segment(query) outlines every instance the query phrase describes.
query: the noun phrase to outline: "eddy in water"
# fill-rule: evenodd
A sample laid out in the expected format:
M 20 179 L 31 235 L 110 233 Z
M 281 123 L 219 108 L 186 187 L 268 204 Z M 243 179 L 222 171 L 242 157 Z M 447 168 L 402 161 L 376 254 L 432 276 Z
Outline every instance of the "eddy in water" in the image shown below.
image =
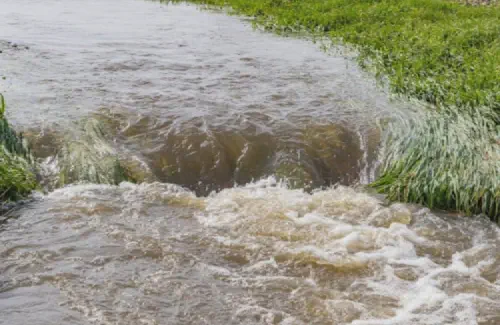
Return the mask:
M 0 6 L 0 69 L 7 77 L 0 84 L 10 106 L 6 113 L 12 125 L 30 138 L 49 190 L 0 218 L 0 324 L 248 324 L 495 325 L 500 323 L 500 236 L 497 226 L 484 217 L 462 218 L 407 204 L 388 204 L 384 199 L 366 192 L 361 185 L 374 180 L 380 139 L 379 120 L 403 114 L 405 103 L 391 102 L 352 62 L 327 55 L 305 40 L 279 37 L 255 31 L 239 19 L 185 5 L 167 6 L 152 2 L 131 0 L 69 1 L 3 0 Z

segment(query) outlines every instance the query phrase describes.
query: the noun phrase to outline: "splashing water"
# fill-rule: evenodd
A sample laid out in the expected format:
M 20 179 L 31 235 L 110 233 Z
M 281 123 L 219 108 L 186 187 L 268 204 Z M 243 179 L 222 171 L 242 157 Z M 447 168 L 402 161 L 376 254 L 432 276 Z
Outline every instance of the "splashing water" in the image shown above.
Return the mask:
M 23 308 L 30 308 L 29 318 L 49 317 L 54 322 L 125 324 L 350 324 L 494 324 L 499 320 L 498 305 L 500 290 L 498 283 L 500 237 L 497 227 L 486 219 L 471 219 L 437 216 L 425 209 L 399 204 L 387 206 L 377 199 L 352 188 L 340 187 L 308 193 L 283 187 L 272 178 L 201 198 L 175 185 L 158 183 L 138 185 L 124 183 L 118 187 L 103 185 L 79 185 L 57 190 L 17 214 L 23 215 L 3 225 L 0 242 L 2 315 L 12 323 L 26 321 L 27 313 L 18 313 Z
M 348 59 L 327 56 L 305 40 L 286 38 L 256 32 L 236 18 L 185 6 L 162 6 L 157 3 L 131 0 L 69 1 L 3 0 L 0 6 L 0 66 L 7 79 L 0 82 L 9 103 L 8 118 L 17 129 L 24 129 L 35 145 L 36 154 L 51 161 L 84 135 L 79 131 L 82 121 L 92 116 L 106 125 L 107 140 L 84 150 L 96 162 L 92 152 L 112 153 L 150 184 L 123 183 L 119 185 L 75 184 L 38 197 L 0 219 L 0 324 L 297 324 L 492 325 L 500 323 L 500 274 L 499 235 L 497 227 L 482 216 L 472 219 L 432 212 L 413 205 L 391 204 L 352 185 L 373 180 L 380 134 L 379 121 L 402 112 L 404 104 L 391 102 Z M 61 172 L 54 164 L 45 166 L 49 173 Z M 88 165 L 87 156 L 77 155 L 80 165 Z

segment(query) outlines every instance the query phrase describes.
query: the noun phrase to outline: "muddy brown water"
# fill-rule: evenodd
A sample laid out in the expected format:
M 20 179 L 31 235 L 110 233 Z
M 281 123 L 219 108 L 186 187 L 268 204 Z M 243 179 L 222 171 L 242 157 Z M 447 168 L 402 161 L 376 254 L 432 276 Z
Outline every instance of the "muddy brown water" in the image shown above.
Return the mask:
M 126 183 L 117 186 L 90 184 L 71 185 L 44 195 L 38 193 L 33 201 L 0 218 L 0 324 L 332 324 L 375 325 L 500 324 L 500 236 L 497 226 L 482 217 L 469 219 L 403 204 L 390 205 L 353 185 L 373 179 L 377 164 L 376 154 L 380 136 L 378 120 L 402 114 L 404 103 L 392 102 L 352 61 L 336 55 L 327 55 L 308 40 L 280 37 L 253 30 L 248 21 L 186 5 L 168 6 L 142 0 L 2 0 L 0 4 L 0 70 L 0 89 L 8 99 L 8 118 L 16 128 L 29 132 L 40 156 L 52 156 L 67 132 L 78 138 L 78 122 L 91 116 L 99 116 L 114 133 L 114 146 L 141 161 L 155 181 L 137 185 Z

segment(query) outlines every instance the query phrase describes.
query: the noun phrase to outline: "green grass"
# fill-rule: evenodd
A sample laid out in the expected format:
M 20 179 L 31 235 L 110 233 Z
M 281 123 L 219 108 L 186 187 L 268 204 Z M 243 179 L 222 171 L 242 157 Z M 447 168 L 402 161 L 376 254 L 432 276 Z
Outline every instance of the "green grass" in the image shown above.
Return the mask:
M 420 203 L 432 208 L 460 211 L 468 215 L 483 213 L 498 223 L 500 216 L 500 145 L 500 128 L 493 122 L 497 117 L 493 111 L 483 108 L 460 113 L 449 111 L 438 113 L 431 110 L 424 110 L 408 121 L 396 121 L 391 124 L 385 143 L 385 162 L 380 176 L 371 186 L 380 192 L 386 193 L 390 200 Z
M 458 3 L 439 0 L 189 0 L 194 3 L 231 7 L 235 13 L 255 17 L 256 23 L 268 29 L 280 32 L 304 30 L 317 35 L 327 36 L 337 43 L 342 43 L 358 50 L 360 64 L 371 67 L 378 76 L 386 80 L 391 90 L 396 93 L 418 99 L 440 106 L 453 106 L 463 108 L 486 106 L 500 112 L 500 6 L 466 6 Z
M 5 110 L 5 102 L 4 98 L 0 93 L 0 210 L 5 202 L 18 200 L 27 196 L 31 191 L 37 187 L 37 182 L 34 170 L 34 161 L 26 142 L 21 135 L 17 134 L 10 126 L 4 116 Z

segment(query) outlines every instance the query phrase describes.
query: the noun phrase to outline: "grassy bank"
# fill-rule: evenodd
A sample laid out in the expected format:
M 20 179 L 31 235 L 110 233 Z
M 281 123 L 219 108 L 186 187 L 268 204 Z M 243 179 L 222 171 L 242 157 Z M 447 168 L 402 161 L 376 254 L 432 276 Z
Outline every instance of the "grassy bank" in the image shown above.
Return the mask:
M 386 193 L 390 200 L 420 203 L 432 208 L 460 211 L 468 215 L 483 213 L 498 223 L 500 215 L 500 133 L 493 120 L 492 111 L 484 108 L 474 108 L 469 112 L 444 111 L 439 113 L 428 109 L 405 121 L 392 122 L 385 143 L 383 172 L 371 186 L 380 192 Z
M 391 124 L 386 141 L 385 161 L 379 179 L 371 185 L 392 200 L 420 203 L 435 208 L 460 211 L 466 214 L 485 213 L 497 222 L 500 217 L 500 8 L 497 1 L 394 0 L 191 0 L 187 2 L 233 8 L 234 13 L 254 17 L 257 24 L 278 33 L 301 31 L 327 38 L 357 51 L 359 64 L 371 71 L 395 93 L 430 104 L 420 114 L 407 121 L 397 121 Z M 490 6 L 466 4 L 489 4 Z
M 439 0 L 253 0 L 192 0 L 188 2 L 220 6 L 230 6 L 236 13 L 255 17 L 257 22 L 269 29 L 280 31 L 306 30 L 310 32 L 328 36 L 333 40 L 354 47 L 359 53 L 360 63 L 372 67 L 378 76 L 383 77 L 393 91 L 399 94 L 406 95 L 437 105 L 455 106 L 462 108 L 486 106 L 500 112 L 500 6 L 467 6 L 455 2 Z
M 34 171 L 34 162 L 29 149 L 22 136 L 18 134 L 11 128 L 4 115 L 5 111 L 5 100 L 0 93 L 0 212 L 4 203 L 17 200 L 26 197 L 37 185 L 36 177 Z

